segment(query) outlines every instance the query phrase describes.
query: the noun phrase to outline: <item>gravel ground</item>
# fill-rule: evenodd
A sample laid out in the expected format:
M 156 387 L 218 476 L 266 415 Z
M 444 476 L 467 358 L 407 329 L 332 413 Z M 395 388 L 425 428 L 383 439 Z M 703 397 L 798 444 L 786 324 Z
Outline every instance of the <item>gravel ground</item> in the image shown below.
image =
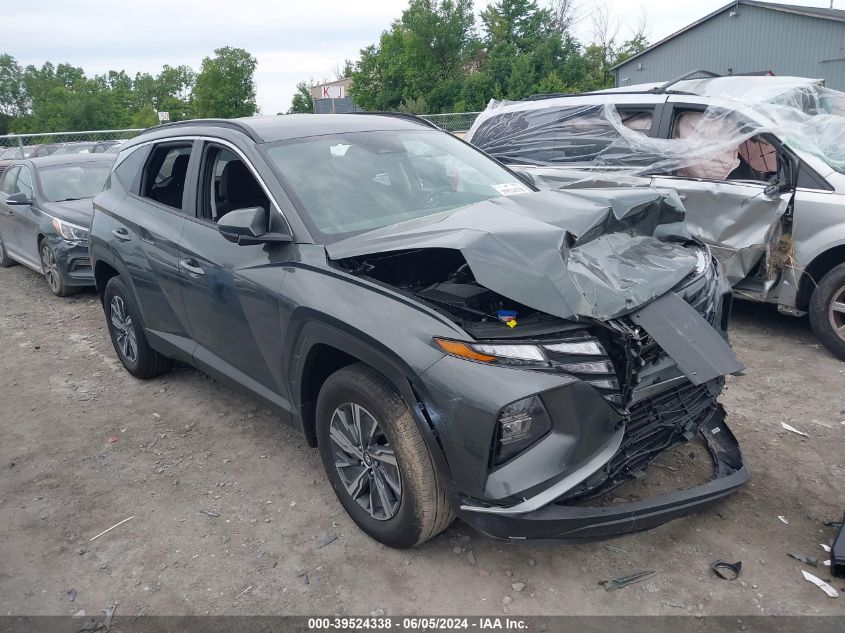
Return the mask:
M 812 569 L 786 556 L 789 551 L 824 558 L 820 545 L 835 536 L 823 521 L 841 518 L 845 503 L 845 368 L 816 343 L 806 321 L 780 316 L 771 307 L 737 304 L 732 339 L 750 373 L 730 380 L 722 399 L 752 474 L 752 481 L 732 498 L 698 515 L 608 543 L 573 546 L 496 543 L 458 522 L 435 540 L 413 551 L 383 548 L 360 532 L 342 511 L 323 474 L 317 452 L 262 407 L 185 366 L 151 382 L 133 379 L 115 359 L 96 294 L 87 291 L 65 300 L 52 297 L 39 275 L 18 265 L 0 273 L 0 613 L 68 615 L 83 610 L 92 615 L 117 602 L 119 614 L 369 614 L 381 608 L 388 614 L 731 614 L 845 614 L 845 596 L 832 600 L 800 576 L 802 568 L 829 579 L 825 568 Z M 659 572 L 650 580 L 608 593 L 597 582 L 643 570 Z M 716 558 L 743 562 L 741 578 L 733 582 L 717 579 L 708 568 Z M 129 516 L 135 517 L 92 542 L 95 535 Z M 781 429 L 783 421 L 809 434 L 805 438 Z M 651 478 L 670 477 L 673 471 L 652 468 Z

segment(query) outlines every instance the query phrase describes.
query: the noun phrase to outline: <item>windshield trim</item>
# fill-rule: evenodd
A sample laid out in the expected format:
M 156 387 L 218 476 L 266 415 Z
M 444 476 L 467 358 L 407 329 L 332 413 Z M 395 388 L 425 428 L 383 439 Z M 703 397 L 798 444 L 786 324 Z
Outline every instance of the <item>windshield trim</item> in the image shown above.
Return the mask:
M 525 176 L 461 138 L 441 129 L 430 128 L 429 127 L 410 130 L 391 130 L 375 129 L 364 132 L 358 131 L 321 133 L 256 144 L 256 148 L 279 183 L 293 206 L 295 211 L 306 228 L 313 243 L 325 246 L 354 236 L 383 228 L 359 230 L 345 233 L 329 234 L 322 232 L 316 225 L 288 179 L 284 176 L 276 163 L 270 155 L 268 151 L 280 146 L 298 144 L 304 141 L 329 136 L 339 136 L 375 132 L 382 132 L 398 134 L 408 132 L 431 134 L 447 134 L 453 139 L 465 145 L 514 177 L 515 181 L 529 188 L 531 192 L 539 191 L 536 185 Z M 441 211 L 431 215 L 452 213 L 456 209 Z M 397 222 L 386 226 L 391 226 L 402 223 Z

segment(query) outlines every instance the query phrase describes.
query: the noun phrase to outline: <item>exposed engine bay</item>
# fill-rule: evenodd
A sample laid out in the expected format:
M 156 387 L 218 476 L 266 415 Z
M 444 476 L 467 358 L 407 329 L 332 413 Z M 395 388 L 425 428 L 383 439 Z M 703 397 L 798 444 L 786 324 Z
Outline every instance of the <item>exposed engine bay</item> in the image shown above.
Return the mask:
M 476 338 L 513 338 L 539 335 L 581 327 L 574 323 L 546 314 L 507 298 L 479 284 L 464 257 L 459 250 L 445 249 L 421 249 L 381 253 L 343 260 L 337 263 L 351 272 L 371 278 L 412 295 L 452 319 Z

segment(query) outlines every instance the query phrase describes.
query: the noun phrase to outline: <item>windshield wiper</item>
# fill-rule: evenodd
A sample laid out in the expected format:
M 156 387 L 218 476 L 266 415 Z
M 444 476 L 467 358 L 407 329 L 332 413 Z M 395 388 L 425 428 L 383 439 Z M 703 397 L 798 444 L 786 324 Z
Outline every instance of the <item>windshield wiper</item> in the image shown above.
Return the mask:
M 71 197 L 63 199 L 53 201 L 56 202 L 75 201 L 89 199 L 85 197 Z

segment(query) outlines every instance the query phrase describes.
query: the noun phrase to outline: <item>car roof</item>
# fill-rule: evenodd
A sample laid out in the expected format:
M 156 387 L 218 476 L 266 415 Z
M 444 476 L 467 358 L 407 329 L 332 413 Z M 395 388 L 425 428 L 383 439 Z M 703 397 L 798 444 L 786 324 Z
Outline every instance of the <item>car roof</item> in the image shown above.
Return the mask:
M 708 97 L 740 98 L 759 92 L 782 91 L 822 84 L 824 80 L 791 76 L 747 75 L 725 76 L 685 79 L 675 82 L 656 82 L 639 84 L 596 91 L 590 94 L 647 93 L 665 92 L 661 88 L 666 86 L 665 93 L 680 93 Z
M 353 132 L 361 132 L 383 130 L 394 131 L 436 128 L 433 124 L 419 117 L 398 113 L 348 113 L 346 114 L 302 114 L 257 116 L 232 119 L 200 119 L 183 121 L 161 125 L 145 130 L 137 139 L 149 133 L 172 131 L 174 135 L 188 131 L 184 128 L 220 127 L 239 130 L 249 136 L 256 142 L 260 143 L 294 139 L 320 135 Z
M 107 163 L 115 161 L 115 155 L 102 153 L 95 154 L 72 154 L 54 155 L 24 159 L 26 162 L 31 163 L 35 168 L 45 167 L 68 164 L 85 163 L 96 163 L 94 162 Z

